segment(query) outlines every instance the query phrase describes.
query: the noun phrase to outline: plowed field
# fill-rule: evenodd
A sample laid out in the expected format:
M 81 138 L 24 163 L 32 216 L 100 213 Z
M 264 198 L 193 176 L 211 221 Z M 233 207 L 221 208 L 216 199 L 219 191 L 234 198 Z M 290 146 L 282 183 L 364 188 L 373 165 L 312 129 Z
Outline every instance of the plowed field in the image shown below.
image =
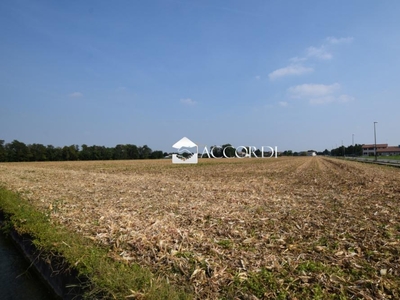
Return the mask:
M 298 158 L 213 160 L 204 158 L 198 165 L 173 165 L 170 160 L 146 161 L 58 162 L 46 163 L 0 163 L 0 184 L 11 190 L 19 192 L 40 210 L 50 215 L 52 222 L 61 224 L 110 249 L 109 255 L 114 259 L 149 267 L 156 274 L 167 277 L 171 283 L 189 287 L 197 299 L 235 298 L 240 299 L 274 298 L 289 299 L 323 298 L 400 299 L 400 169 L 371 165 L 320 157 L 300 157 Z

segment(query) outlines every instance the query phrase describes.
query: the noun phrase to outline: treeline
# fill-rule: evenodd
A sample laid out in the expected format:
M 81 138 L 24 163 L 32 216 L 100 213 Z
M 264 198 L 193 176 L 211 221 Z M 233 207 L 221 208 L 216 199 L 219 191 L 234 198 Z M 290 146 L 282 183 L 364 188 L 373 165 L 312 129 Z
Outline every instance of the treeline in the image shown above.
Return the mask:
M 15 140 L 10 143 L 5 143 L 5 140 L 0 140 L 0 162 L 12 162 L 35 161 L 65 161 L 88 160 L 112 160 L 135 159 L 158 159 L 163 158 L 168 154 L 158 150 L 154 151 L 146 145 L 142 146 L 138 146 L 130 144 L 118 145 L 114 147 L 96 146 L 97 145 L 89 146 L 84 144 L 80 147 L 77 145 L 73 145 L 61 147 L 55 147 L 51 145 L 45 146 L 41 144 L 29 144 L 27 145 L 22 142 Z
M 345 156 L 362 156 L 363 151 L 362 150 L 362 145 L 360 144 L 354 144 L 356 145 L 351 145 L 347 147 L 343 146 L 338 147 L 330 151 L 327 149 L 321 152 L 317 151 L 316 154 L 318 155 Z M 306 151 L 298 152 L 294 152 L 291 150 L 287 150 L 281 153 L 282 156 L 307 156 L 307 152 Z
M 343 146 L 341 146 L 331 150 L 331 155 L 334 156 L 362 156 L 363 151 L 362 150 L 362 145 L 360 144 L 356 144 L 355 146 L 351 145 L 347 147 Z
M 283 156 L 306 156 L 308 155 L 307 151 L 294 152 L 291 150 L 286 150 L 280 154 Z M 330 155 L 330 151 L 326 149 L 325 150 L 321 152 L 319 151 L 315 151 L 316 154 L 320 156 L 323 155 Z

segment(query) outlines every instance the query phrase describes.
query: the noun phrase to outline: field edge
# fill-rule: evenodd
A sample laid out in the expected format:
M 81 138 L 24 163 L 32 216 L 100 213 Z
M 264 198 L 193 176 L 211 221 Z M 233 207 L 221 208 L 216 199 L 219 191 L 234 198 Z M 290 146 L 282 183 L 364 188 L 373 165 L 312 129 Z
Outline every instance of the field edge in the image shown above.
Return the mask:
M 64 299 L 107 299 L 111 298 L 118 299 L 193 299 L 192 295 L 183 288 L 172 286 L 164 278 L 158 278 L 148 270 L 135 264 L 127 264 L 115 261 L 109 257 L 106 249 L 95 244 L 90 240 L 68 230 L 63 226 L 50 223 L 49 217 L 37 210 L 18 194 L 0 186 L 0 230 L 10 237 L 41 278 L 48 286 L 55 296 Z

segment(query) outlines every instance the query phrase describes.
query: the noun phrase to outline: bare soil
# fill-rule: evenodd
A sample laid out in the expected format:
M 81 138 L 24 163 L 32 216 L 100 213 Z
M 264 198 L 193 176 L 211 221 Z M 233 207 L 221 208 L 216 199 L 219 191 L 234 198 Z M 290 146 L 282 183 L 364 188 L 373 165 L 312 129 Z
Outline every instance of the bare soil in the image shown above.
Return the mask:
M 330 295 L 340 295 L 344 298 L 381 299 L 400 299 L 400 169 L 318 157 L 269 159 L 203 159 L 198 165 L 173 165 L 170 160 L 138 161 L 56 162 L 34 163 L 0 163 L 0 184 L 11 190 L 19 192 L 40 210 L 50 215 L 53 223 L 59 223 L 110 249 L 109 254 L 114 259 L 149 267 L 156 274 L 167 277 L 171 283 L 188 286 L 198 299 L 234 298 L 241 299 L 276 298 L 299 299 L 303 297 L 326 298 Z

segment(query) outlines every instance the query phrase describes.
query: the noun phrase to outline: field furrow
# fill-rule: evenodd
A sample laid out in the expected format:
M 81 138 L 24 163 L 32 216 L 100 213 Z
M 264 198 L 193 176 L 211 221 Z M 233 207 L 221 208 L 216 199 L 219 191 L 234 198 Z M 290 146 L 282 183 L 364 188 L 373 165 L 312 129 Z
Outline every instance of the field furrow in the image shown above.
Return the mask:
M 336 294 L 346 298 L 394 299 L 400 297 L 400 172 L 396 169 L 320 157 L 299 157 L 295 158 L 261 159 L 203 160 L 197 165 L 172 165 L 170 161 L 144 161 L 44 163 L 14 163 L 0 164 L 0 183 L 9 189 L 20 192 L 38 209 L 49 214 L 54 223 L 59 223 L 110 249 L 110 257 L 129 263 L 135 262 L 150 268 L 156 273 L 169 278 L 170 282 L 190 287 L 197 299 L 236 298 L 250 299 L 263 298 L 310 298 L 322 295 Z

